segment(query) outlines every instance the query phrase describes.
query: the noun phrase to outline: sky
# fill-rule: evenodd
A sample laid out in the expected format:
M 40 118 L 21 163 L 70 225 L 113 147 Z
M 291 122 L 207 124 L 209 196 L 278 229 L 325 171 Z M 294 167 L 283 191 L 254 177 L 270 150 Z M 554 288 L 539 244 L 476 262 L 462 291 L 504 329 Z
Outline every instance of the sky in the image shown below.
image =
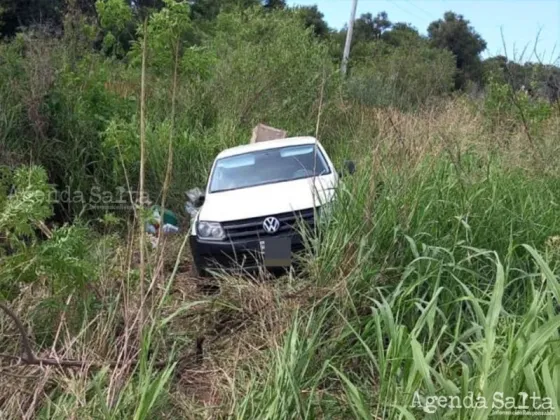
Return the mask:
M 505 41 L 507 57 L 519 59 L 525 47 L 528 46 L 521 61 L 538 61 L 533 53 L 537 34 L 540 34 L 536 49 L 542 62 L 560 64 L 560 0 L 358 0 L 356 17 L 368 12 L 374 15 L 381 11 L 386 11 L 391 22 L 406 22 L 417 28 L 422 34 L 426 34 L 426 29 L 431 22 L 443 17 L 445 11 L 453 11 L 464 16 L 487 43 L 487 50 L 481 55 L 485 58 L 504 53 L 502 38 L 502 31 Z M 288 0 L 289 6 L 302 5 L 317 5 L 330 27 L 340 29 L 347 23 L 350 16 L 352 0 Z

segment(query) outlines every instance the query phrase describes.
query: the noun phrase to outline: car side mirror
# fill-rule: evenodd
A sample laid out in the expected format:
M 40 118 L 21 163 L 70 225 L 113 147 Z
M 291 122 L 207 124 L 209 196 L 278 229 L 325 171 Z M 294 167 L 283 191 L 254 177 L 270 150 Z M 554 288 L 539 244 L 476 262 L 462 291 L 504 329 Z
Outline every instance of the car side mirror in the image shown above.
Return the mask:
M 198 211 L 205 201 L 205 194 L 203 190 L 199 188 L 194 188 L 186 192 L 187 200 L 185 207 L 186 212 L 192 217 L 196 215 Z
M 355 164 L 353 161 L 347 160 L 344 162 L 344 166 L 343 169 L 340 173 L 341 178 L 342 177 L 347 174 L 352 175 L 354 174 L 356 169 Z
M 204 204 L 205 200 L 205 195 L 204 193 L 200 195 L 199 195 L 195 201 L 194 203 L 196 207 L 200 207 Z

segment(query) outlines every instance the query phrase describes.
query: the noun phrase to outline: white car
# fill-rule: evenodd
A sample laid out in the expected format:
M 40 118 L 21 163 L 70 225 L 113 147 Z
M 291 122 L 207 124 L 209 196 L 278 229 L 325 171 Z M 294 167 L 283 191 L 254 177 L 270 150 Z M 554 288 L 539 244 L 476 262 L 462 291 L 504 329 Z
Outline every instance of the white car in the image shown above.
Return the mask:
M 314 137 L 293 137 L 239 146 L 222 151 L 213 163 L 205 193 L 198 198 L 195 204 L 198 209 L 190 230 L 190 245 L 196 271 L 201 275 L 207 274 L 210 268 L 234 268 L 253 269 L 259 267 L 283 267 L 291 264 L 292 253 L 304 248 L 301 232 L 301 221 L 312 228 L 319 208 L 331 201 L 340 178 L 321 144 Z M 349 162 L 348 172 L 352 173 L 355 167 Z

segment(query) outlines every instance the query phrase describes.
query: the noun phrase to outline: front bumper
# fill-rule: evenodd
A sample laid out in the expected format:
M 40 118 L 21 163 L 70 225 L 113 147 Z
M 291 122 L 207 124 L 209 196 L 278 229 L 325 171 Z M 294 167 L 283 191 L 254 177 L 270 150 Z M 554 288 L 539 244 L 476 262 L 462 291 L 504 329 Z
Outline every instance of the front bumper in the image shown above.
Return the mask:
M 261 249 L 261 238 L 257 238 L 242 240 L 216 241 L 201 240 L 197 236 L 191 235 L 189 239 L 193 260 L 198 272 L 202 274 L 209 269 L 219 269 L 230 271 L 241 270 L 241 271 L 258 269 L 264 267 Z M 291 234 L 279 235 L 275 237 L 289 237 L 291 241 L 291 250 L 292 254 L 299 252 L 305 249 L 305 244 L 300 234 L 296 233 L 289 233 Z

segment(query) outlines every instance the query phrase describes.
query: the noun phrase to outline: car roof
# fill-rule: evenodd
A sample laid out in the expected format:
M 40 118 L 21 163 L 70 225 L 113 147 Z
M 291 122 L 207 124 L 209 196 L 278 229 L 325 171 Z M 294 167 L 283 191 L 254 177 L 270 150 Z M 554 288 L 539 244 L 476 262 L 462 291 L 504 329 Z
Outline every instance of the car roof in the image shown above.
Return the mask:
M 319 143 L 314 137 L 306 136 L 302 136 L 300 137 L 295 137 L 280 139 L 265 141 L 244 145 L 238 146 L 224 150 L 218 154 L 217 159 L 227 157 L 234 156 L 255 151 L 263 150 L 281 147 L 301 145 Z

